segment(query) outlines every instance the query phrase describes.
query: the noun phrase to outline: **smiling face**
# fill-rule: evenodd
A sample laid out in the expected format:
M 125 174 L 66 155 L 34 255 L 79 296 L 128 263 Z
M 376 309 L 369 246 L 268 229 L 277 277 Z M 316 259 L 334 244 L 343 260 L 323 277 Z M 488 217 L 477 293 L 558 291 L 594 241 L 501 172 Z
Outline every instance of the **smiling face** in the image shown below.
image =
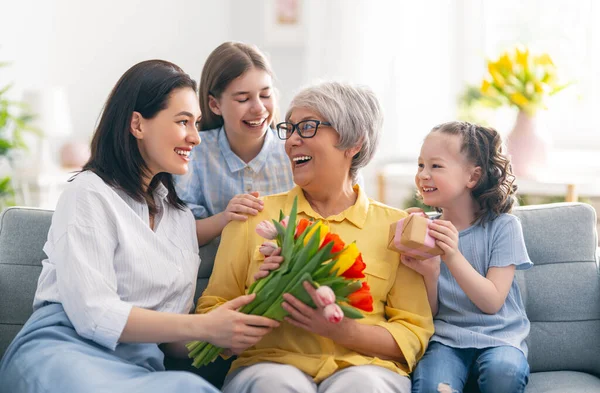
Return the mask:
M 197 95 L 191 88 L 174 89 L 170 94 L 166 108 L 157 113 L 153 118 L 145 119 L 138 112 L 134 112 L 132 120 L 131 132 L 137 140 L 139 150 L 152 176 L 162 172 L 179 175 L 187 173 L 191 149 L 201 141 L 198 133 L 197 124 L 201 116 Z
M 337 148 L 340 137 L 337 131 L 330 126 L 319 125 L 316 134 L 311 138 L 303 138 L 295 131 L 285 144 L 286 153 L 290 159 L 295 183 L 307 191 L 315 191 L 329 188 L 350 180 L 349 171 L 354 150 L 341 150 Z M 324 119 L 320 114 L 305 108 L 294 108 L 287 122 L 295 124 L 304 120 L 317 120 L 328 123 L 328 119 Z
M 469 162 L 465 156 L 460 152 L 462 137 L 458 135 L 451 135 L 440 132 L 432 132 L 426 138 L 422 146 L 418 162 L 418 170 L 414 180 L 418 191 L 423 197 L 423 201 L 426 205 L 441 208 L 450 208 L 454 206 L 460 206 L 463 202 L 472 199 L 471 191 L 477 182 L 479 169 Z
M 224 125 L 228 138 L 240 141 L 251 139 L 259 139 L 263 137 L 273 119 L 274 105 L 274 99 L 271 75 L 264 70 L 253 67 L 237 78 L 230 82 L 219 98 L 209 96 L 209 107 L 214 113 L 223 117 Z

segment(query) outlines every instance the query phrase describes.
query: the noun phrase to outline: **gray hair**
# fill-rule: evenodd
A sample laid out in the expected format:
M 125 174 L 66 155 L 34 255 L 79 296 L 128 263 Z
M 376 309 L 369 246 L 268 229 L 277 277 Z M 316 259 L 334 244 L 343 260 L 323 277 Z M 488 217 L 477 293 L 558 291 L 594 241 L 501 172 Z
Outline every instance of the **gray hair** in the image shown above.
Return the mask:
M 355 182 L 358 170 L 368 164 L 373 157 L 378 143 L 383 121 L 383 115 L 378 99 L 372 90 L 365 86 L 354 86 L 346 83 L 334 82 L 324 82 L 303 89 L 293 98 L 285 117 L 288 122 L 294 108 L 304 108 L 316 112 L 329 122 L 340 136 L 340 141 L 336 148 L 343 150 L 362 144 L 360 151 L 353 157 L 350 169 L 350 175 Z

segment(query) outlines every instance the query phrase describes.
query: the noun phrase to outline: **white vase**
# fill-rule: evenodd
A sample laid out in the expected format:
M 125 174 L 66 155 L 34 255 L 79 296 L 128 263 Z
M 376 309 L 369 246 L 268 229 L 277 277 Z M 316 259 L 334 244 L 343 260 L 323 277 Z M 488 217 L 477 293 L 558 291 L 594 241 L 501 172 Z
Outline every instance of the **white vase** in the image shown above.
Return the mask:
M 534 179 L 539 176 L 540 173 L 544 171 L 548 163 L 549 142 L 547 137 L 541 134 L 541 128 L 538 123 L 538 118 L 534 115 L 529 115 L 522 111 L 519 111 L 512 131 L 508 134 L 506 142 L 508 154 L 510 157 L 514 175 L 518 177 Z

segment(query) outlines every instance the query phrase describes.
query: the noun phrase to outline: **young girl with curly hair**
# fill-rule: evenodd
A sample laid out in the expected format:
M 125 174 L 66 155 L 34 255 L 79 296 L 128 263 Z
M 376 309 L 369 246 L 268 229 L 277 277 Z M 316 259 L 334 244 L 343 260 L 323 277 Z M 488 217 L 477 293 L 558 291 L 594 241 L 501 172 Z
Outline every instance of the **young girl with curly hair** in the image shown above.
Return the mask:
M 494 129 L 464 122 L 450 122 L 434 127 L 422 144 L 415 182 L 425 204 L 436 208 L 442 214 L 428 225 L 437 245 L 445 252 L 442 256 L 421 261 L 402 255 L 402 263 L 423 275 L 436 328 L 426 353 L 417 365 L 412 377 L 412 392 L 462 392 L 468 380 L 477 385 L 482 393 L 495 392 L 515 393 L 524 391 L 528 378 L 527 347 L 525 342 L 530 326 L 515 276 L 515 269 L 529 269 L 532 265 L 525 247 L 520 220 L 511 214 L 516 188 L 509 160 L 503 153 L 501 136 Z

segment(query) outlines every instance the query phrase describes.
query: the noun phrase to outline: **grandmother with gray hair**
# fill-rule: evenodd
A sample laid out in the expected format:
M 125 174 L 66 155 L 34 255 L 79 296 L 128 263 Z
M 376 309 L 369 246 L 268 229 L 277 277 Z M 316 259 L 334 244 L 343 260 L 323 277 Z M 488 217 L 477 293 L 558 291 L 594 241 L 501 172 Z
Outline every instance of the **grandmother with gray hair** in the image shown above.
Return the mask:
M 304 89 L 295 96 L 286 115 L 286 121 L 277 125 L 278 136 L 286 141 L 285 148 L 291 162 L 296 187 L 288 192 L 264 197 L 264 211 L 243 221 L 233 221 L 225 228 L 209 284 L 198 302 L 197 312 L 206 313 L 229 300 L 245 294 L 257 276 L 262 276 L 282 259 L 276 253 L 265 259 L 258 250 L 263 240 L 255 231 L 256 224 L 279 216 L 279 211 L 290 212 L 295 197 L 298 197 L 298 218 L 327 221 L 331 231 L 348 243 L 356 241 L 366 267 L 364 271 L 373 299 L 373 310 L 359 320 L 344 318 L 338 323 L 331 323 L 325 318 L 321 308 L 313 309 L 287 293 L 282 307 L 290 314 L 280 326 L 264 336 L 258 343 L 238 353 L 222 390 L 227 393 L 270 392 L 344 392 L 410 392 L 411 386 L 408 375 L 424 352 L 433 330 L 433 323 L 423 279 L 419 274 L 400 263 L 399 254 L 387 249 L 387 235 L 390 223 L 405 217 L 407 213 L 369 199 L 361 187 L 353 184 L 359 170 L 370 162 L 376 149 L 382 124 L 381 108 L 374 93 L 367 88 L 332 82 L 327 82 Z M 308 282 L 304 286 L 314 300 L 315 291 Z

